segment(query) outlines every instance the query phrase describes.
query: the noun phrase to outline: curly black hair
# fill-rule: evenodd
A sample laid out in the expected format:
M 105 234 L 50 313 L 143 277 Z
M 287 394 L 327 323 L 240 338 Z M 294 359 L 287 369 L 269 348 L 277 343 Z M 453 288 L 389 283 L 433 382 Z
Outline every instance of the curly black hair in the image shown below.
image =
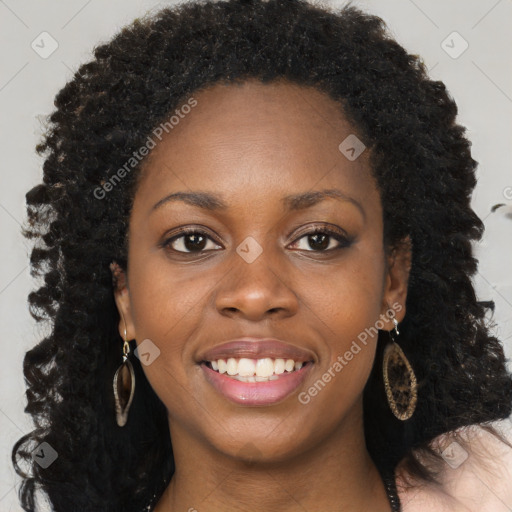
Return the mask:
M 405 422 L 397 420 L 387 406 L 381 371 L 384 332 L 380 332 L 375 364 L 364 391 L 364 425 L 368 451 L 382 474 L 390 474 L 402 462 L 412 475 L 435 482 L 436 468 L 425 463 L 425 456 L 440 457 L 430 444 L 437 436 L 467 426 L 507 418 L 512 412 L 512 383 L 500 341 L 490 333 L 485 316 L 489 304 L 477 301 L 471 278 L 478 269 L 471 242 L 481 238 L 485 226 L 469 205 L 477 168 L 463 127 L 456 123 L 457 106 L 441 81 L 430 80 L 420 58 L 409 54 L 387 33 L 384 21 L 349 4 L 337 10 L 302 0 L 199 0 L 168 7 L 132 22 L 106 43 L 94 47 L 94 59 L 80 66 L 70 81 L 58 92 L 44 137 L 35 149 L 45 157 L 43 181 L 26 193 L 28 219 L 22 235 L 35 240 L 30 259 L 32 276 L 45 281 L 28 296 L 31 315 L 38 321 L 50 322 L 51 332 L 25 355 L 23 369 L 27 385 L 27 412 L 33 416 L 35 429 L 17 441 L 12 452 L 13 464 L 23 479 L 19 497 L 25 511 L 34 510 L 38 490 L 45 492 L 55 511 L 140 511 L 152 495 L 160 496 L 174 474 L 174 463 L 166 409 L 146 379 L 139 361 L 134 359 L 137 387 L 128 424 L 120 429 L 115 422 L 112 378 L 122 356 L 110 263 L 115 260 L 126 270 L 130 212 L 144 158 L 103 198 L 97 193 L 146 142 L 148 135 L 191 94 L 216 83 L 229 84 L 255 78 L 265 83 L 281 79 L 325 92 L 340 105 L 371 154 L 371 167 L 382 198 L 385 248 L 390 251 L 408 236 L 412 242 L 412 264 L 400 343 L 418 378 L 418 402 L 415 414 Z M 57 451 L 58 459 L 45 470 L 33 461 L 31 453 L 44 441 Z

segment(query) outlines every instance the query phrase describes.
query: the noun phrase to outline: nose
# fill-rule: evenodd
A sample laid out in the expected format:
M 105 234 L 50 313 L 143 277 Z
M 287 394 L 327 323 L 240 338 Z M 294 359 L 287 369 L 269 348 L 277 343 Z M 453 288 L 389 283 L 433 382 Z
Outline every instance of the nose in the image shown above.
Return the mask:
M 234 261 L 231 266 L 231 270 L 221 282 L 215 297 L 216 311 L 225 316 L 239 316 L 251 321 L 259 321 L 264 320 L 270 316 L 284 318 L 295 315 L 298 309 L 298 301 L 296 293 L 292 289 L 288 275 L 281 265 L 277 265 L 275 261 L 271 262 L 265 255 L 269 251 L 264 251 L 256 260 L 249 263 L 235 253 L 233 257 Z

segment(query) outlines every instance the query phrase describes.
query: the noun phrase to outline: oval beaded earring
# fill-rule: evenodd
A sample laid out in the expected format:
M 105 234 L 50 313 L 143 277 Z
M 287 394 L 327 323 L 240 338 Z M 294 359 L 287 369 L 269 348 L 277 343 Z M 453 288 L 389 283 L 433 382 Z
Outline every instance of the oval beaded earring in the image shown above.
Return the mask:
M 413 415 L 417 402 L 417 382 L 415 374 L 408 360 L 403 351 L 396 341 L 395 336 L 389 331 L 391 342 L 384 348 L 383 365 L 383 373 L 384 385 L 389 406 L 396 418 L 403 421 L 408 419 Z M 394 326 L 394 331 L 399 335 L 397 319 L 393 318 Z

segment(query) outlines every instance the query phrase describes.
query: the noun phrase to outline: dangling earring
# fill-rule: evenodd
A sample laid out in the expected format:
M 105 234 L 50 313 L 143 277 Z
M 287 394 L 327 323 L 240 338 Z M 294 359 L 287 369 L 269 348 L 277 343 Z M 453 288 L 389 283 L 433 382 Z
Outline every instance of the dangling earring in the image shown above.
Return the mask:
M 125 324 L 124 333 L 123 356 L 123 361 L 116 371 L 113 382 L 113 388 L 115 400 L 116 420 L 118 425 L 121 427 L 125 425 L 127 421 L 129 409 L 133 399 L 135 387 L 135 377 L 133 367 L 131 361 L 128 359 L 130 351 L 130 347 L 126 337 L 126 322 Z
M 417 401 L 417 383 L 415 374 L 409 362 L 401 348 L 396 342 L 391 330 L 389 334 L 392 341 L 384 348 L 383 367 L 383 376 L 385 389 L 389 406 L 395 417 L 401 420 L 407 420 L 413 415 Z M 394 331 L 399 335 L 397 319 L 393 318 L 394 326 Z

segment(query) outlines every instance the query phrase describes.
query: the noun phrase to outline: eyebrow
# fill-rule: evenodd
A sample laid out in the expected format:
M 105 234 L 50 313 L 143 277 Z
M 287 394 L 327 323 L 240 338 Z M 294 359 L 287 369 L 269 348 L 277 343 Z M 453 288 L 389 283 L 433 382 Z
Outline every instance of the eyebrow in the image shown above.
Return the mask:
M 280 200 L 284 207 L 291 211 L 296 211 L 305 209 L 313 206 L 328 198 L 332 198 L 339 201 L 351 203 L 357 207 L 365 219 L 366 213 L 360 202 L 344 193 L 338 189 L 325 189 L 318 191 L 310 191 L 286 196 Z M 219 195 L 205 192 L 176 192 L 168 195 L 157 202 L 152 208 L 151 213 L 166 204 L 176 201 L 181 201 L 187 204 L 209 211 L 226 211 L 229 207 Z

